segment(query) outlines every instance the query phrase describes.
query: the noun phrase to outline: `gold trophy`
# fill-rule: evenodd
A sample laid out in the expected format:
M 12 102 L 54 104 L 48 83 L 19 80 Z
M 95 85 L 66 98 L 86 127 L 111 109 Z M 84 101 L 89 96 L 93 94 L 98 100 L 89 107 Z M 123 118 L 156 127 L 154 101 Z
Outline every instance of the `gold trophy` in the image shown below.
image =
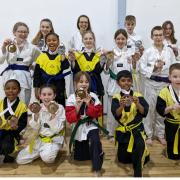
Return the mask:
M 15 44 L 12 42 L 8 45 L 7 49 L 8 51 L 8 52 L 12 53 L 16 52 L 17 48 Z
M 32 113 L 38 113 L 40 111 L 41 107 L 39 103 L 37 102 L 32 102 L 34 103 L 30 104 L 29 108 Z
M 82 99 L 86 98 L 86 93 L 83 88 L 78 89 L 80 90 L 76 90 L 75 95 L 76 93 L 76 96 L 80 97 Z
M 110 60 L 114 59 L 114 52 L 112 51 L 108 51 L 106 54 L 107 59 Z
M 53 101 L 51 102 L 50 103 L 47 108 L 49 113 L 54 114 L 58 111 L 59 107 L 58 104 Z
M 10 116 L 9 116 L 7 120 L 12 129 L 17 129 L 18 122 L 18 118 L 14 115 Z

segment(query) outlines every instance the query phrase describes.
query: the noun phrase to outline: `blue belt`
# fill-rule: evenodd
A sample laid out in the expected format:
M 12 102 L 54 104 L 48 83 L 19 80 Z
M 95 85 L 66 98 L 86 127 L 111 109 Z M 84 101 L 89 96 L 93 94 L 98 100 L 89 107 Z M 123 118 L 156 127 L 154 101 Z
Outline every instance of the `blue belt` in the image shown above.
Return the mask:
M 163 77 L 152 75 L 151 75 L 150 79 L 155 81 L 158 82 L 163 82 L 170 83 L 169 79 L 167 78 L 169 77 Z
M 2 76 L 5 71 L 10 70 L 22 70 L 30 72 L 29 71 L 29 66 L 24 65 L 10 64 L 9 64 L 7 68 L 6 67 L 0 75 Z
M 45 73 L 42 74 L 43 77 L 47 83 L 48 84 L 49 84 L 51 80 L 55 80 L 55 81 L 59 80 L 72 73 L 73 72 L 69 71 L 67 72 L 62 74 L 56 75 L 49 75 Z

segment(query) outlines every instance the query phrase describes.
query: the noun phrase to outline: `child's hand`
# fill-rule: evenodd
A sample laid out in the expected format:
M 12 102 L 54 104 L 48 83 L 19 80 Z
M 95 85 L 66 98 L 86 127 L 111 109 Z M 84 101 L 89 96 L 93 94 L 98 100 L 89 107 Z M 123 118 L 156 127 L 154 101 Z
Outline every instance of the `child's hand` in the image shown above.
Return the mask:
M 7 121 L 10 126 L 13 130 L 16 130 L 18 127 L 18 118 L 14 116 L 13 116 Z
M 78 96 L 76 96 L 76 104 L 79 106 L 81 106 L 83 102 L 83 100 Z
M 137 106 L 139 103 L 139 98 L 135 96 L 134 97 L 133 95 L 132 100 Z
M 12 42 L 12 40 L 10 39 L 5 39 L 3 43 L 2 48 L 6 48 L 6 46 L 10 45 Z
M 178 104 L 174 104 L 172 107 L 172 109 L 177 111 L 180 110 L 180 105 Z
M 83 101 L 87 104 L 85 105 L 89 105 L 91 100 L 91 96 L 87 93 L 86 98 L 83 99 Z
M 121 96 L 123 97 L 121 98 L 119 103 L 121 107 L 125 107 L 127 102 L 127 98 L 125 96 Z
M 74 50 L 69 50 L 68 53 L 68 60 L 73 61 L 75 61 L 76 57 L 75 56 Z

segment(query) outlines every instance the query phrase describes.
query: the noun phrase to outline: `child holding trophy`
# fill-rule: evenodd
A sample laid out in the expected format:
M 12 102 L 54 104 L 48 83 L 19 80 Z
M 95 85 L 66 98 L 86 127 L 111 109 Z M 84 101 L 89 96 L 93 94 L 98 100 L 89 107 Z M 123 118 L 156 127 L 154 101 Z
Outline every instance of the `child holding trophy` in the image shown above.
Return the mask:
M 65 54 L 59 54 L 58 51 L 58 47 L 60 42 L 59 37 L 56 33 L 49 33 L 48 35 L 47 33 L 45 40 L 48 47 L 48 51 L 43 52 L 37 59 L 36 62 L 34 74 L 33 84 L 35 88 L 35 95 L 38 100 L 39 98 L 39 87 L 43 85 L 44 84 L 52 84 L 56 87 L 57 95 L 55 98 L 55 102 L 56 101 L 64 106 L 65 106 L 65 98 L 66 94 L 65 89 L 65 76 L 71 73 L 70 71 L 64 73 L 64 69 L 65 70 L 69 68 L 69 63 L 65 56 Z
M 142 168 L 144 164 L 149 160 L 149 153 L 146 146 L 145 141 L 145 135 L 143 123 L 143 118 L 147 116 L 149 106 L 146 101 L 140 93 L 132 90 L 132 74 L 127 70 L 121 70 L 117 75 L 117 82 L 121 89 L 120 93 L 117 93 L 113 96 L 111 110 L 112 108 L 112 113 L 114 117 L 119 124 L 115 131 L 115 140 L 118 144 L 118 150 L 117 154 L 119 162 L 124 163 L 133 163 L 134 175 L 136 177 L 142 177 Z
M 20 99 L 22 100 L 28 105 L 30 101 L 31 95 L 31 85 L 32 79 L 30 71 L 30 67 L 39 55 L 40 54 L 40 50 L 35 46 L 28 42 L 27 39 L 29 32 L 29 28 L 25 23 L 21 22 L 18 22 L 14 25 L 13 30 L 13 34 L 16 38 L 13 40 L 9 39 L 5 39 L 3 43 L 2 48 L 0 52 L 0 61 L 1 65 L 5 61 L 7 61 L 8 67 L 0 74 L 4 77 L 2 78 L 4 83 L 8 80 L 11 79 L 17 79 L 20 83 L 21 87 L 21 91 L 19 95 Z
M 97 117 L 101 116 L 102 112 L 102 106 L 96 94 L 90 91 L 90 81 L 91 83 L 90 76 L 85 72 L 81 71 L 76 74 L 74 79 L 76 92 L 75 94 L 71 94 L 67 100 L 66 109 L 66 117 L 68 122 L 75 125 L 71 135 L 69 148 L 71 153 L 71 146 L 74 142 L 74 159 L 81 161 L 92 159 L 92 168 L 96 176 L 101 176 L 101 168 L 102 168 L 104 152 L 102 150 L 102 145 L 100 141 L 99 132 L 99 128 L 101 128 L 98 123 L 96 119 Z
M 93 32 L 91 31 L 87 31 L 83 33 L 82 38 L 85 47 L 83 51 L 79 51 L 71 50 L 69 52 L 68 59 L 69 59 L 71 63 L 71 67 L 74 74 L 74 76 L 77 72 L 82 71 L 84 71 L 88 73 L 90 76 L 91 82 L 90 91 L 96 93 L 103 104 L 104 89 L 101 77 L 101 72 L 103 71 L 104 65 L 104 59 L 101 51 L 97 51 L 96 49 L 95 42 L 95 36 Z M 99 116 L 99 121 L 103 127 L 103 116 L 101 116 L 100 118 Z
M 18 81 L 14 79 L 11 79 L 6 82 L 4 86 L 4 90 L 6 97 L 2 100 L 0 102 L 0 155 L 4 155 L 5 157 L 3 161 L 6 163 L 13 162 L 15 158 L 11 156 L 11 154 L 17 151 L 20 140 L 20 132 L 26 127 L 27 121 L 27 108 L 24 102 L 20 101 L 19 97 L 18 96 L 21 90 L 20 85 Z
M 126 44 L 127 46 L 127 40 L 128 36 L 126 31 L 123 29 L 119 29 L 115 32 L 114 37 L 114 38 L 116 46 L 111 52 L 107 52 L 106 55 L 107 60 L 104 69 L 105 73 L 110 75 L 108 80 L 107 87 L 108 100 L 107 109 L 107 130 L 109 131 L 110 141 L 112 141 L 114 140 L 113 135 L 114 137 L 114 132 L 117 125 L 118 125 L 116 121 L 115 121 L 111 111 L 111 108 L 112 98 L 114 94 L 120 92 L 121 88 L 120 87 L 117 83 L 116 81 L 118 72 L 122 70 L 129 70 L 129 72 L 132 68 L 132 65 L 128 58 L 129 58 L 128 50 Z M 112 56 L 109 56 L 110 53 L 112 53 Z
M 56 95 L 55 88 L 51 85 L 45 85 L 40 88 L 40 93 L 39 97 L 42 102 L 41 104 L 36 103 L 32 103 L 29 107 L 33 114 L 32 113 L 32 118 L 29 122 L 29 124 L 36 132 L 37 130 L 37 136 L 30 140 L 26 147 L 20 151 L 18 155 L 16 160 L 18 164 L 26 164 L 31 162 L 39 157 L 46 163 L 53 163 L 59 151 L 62 147 L 64 141 L 65 127 L 65 111 L 63 106 L 54 102 L 55 97 Z

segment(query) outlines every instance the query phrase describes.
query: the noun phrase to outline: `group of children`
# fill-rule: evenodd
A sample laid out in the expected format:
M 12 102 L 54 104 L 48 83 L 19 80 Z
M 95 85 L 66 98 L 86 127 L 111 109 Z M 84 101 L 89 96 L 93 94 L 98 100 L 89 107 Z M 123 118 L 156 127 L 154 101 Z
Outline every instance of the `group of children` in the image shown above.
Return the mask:
M 144 50 L 141 37 L 135 34 L 134 30 L 136 23 L 135 17 L 131 15 L 126 17 L 125 22 L 126 29 L 120 29 L 116 31 L 114 36 L 115 46 L 112 51 L 96 49 L 95 36 L 91 29 L 89 18 L 82 14 L 78 19 L 77 26 L 79 31 L 74 35 L 69 44 L 70 48 L 67 55 L 65 52 L 64 45 L 60 41 L 59 37 L 54 31 L 52 23 L 49 19 L 43 19 L 40 24 L 40 30 L 37 35 L 33 40 L 33 45 L 27 42 L 29 30 L 28 26 L 24 23 L 20 22 L 16 23 L 13 29 L 15 40 L 7 39 L 3 42 L 0 58 L 0 63 L 7 61 L 8 66 L 2 73 L 4 84 L 4 91 L 6 96 L 0 103 L 0 154 L 5 155 L 4 162 L 11 162 L 15 159 L 10 155 L 19 150 L 21 137 L 20 132 L 28 125 L 36 132 L 36 136 L 19 151 L 16 160 L 17 164 L 27 164 L 39 157 L 46 163 L 53 163 L 64 142 L 65 130 L 65 119 L 72 125 L 72 131 L 69 146 L 70 151 L 73 144 L 74 160 L 92 160 L 92 169 L 98 177 L 101 173 L 104 154 L 99 134 L 99 128 L 108 135 L 112 141 L 113 137 L 118 144 L 117 156 L 120 163 L 133 163 L 134 177 L 141 177 L 143 165 L 149 161 L 149 152 L 146 144 L 153 144 L 152 138 L 155 135 L 161 143 L 165 145 L 167 140 L 167 157 L 171 159 L 180 159 L 179 151 L 180 147 L 179 142 L 179 118 L 180 102 L 179 98 L 180 82 L 180 64 L 175 62 L 179 59 L 179 51 L 175 45 L 177 41 L 174 37 L 174 33 L 173 24 L 168 21 L 161 26 L 155 26 L 151 32 L 151 37 L 153 41 L 152 47 Z M 102 70 L 109 75 L 107 87 L 108 101 L 106 130 L 102 127 L 103 123 L 98 122 L 98 118 L 103 116 L 103 102 L 104 88 L 101 77 Z M 65 76 L 71 74 L 71 95 L 66 99 Z M 41 104 L 29 104 L 31 95 L 32 81 L 36 98 Z M 28 121 L 27 105 L 32 113 L 32 118 Z M 15 51 L 11 53 L 9 46 L 15 45 Z M 155 133 L 153 133 L 153 126 L 155 122 Z

